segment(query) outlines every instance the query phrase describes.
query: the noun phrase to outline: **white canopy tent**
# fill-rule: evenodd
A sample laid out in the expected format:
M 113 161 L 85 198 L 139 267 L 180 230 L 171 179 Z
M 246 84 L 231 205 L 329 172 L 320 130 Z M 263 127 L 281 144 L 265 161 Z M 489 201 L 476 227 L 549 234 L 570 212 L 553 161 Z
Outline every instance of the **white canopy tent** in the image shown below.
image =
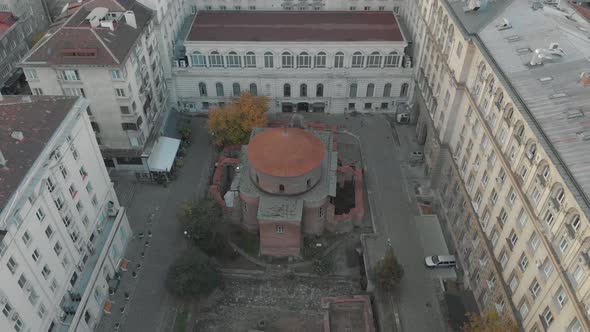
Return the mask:
M 150 171 L 161 172 L 169 172 L 172 168 L 181 140 L 168 137 L 161 136 L 156 143 L 148 159 L 148 166 Z

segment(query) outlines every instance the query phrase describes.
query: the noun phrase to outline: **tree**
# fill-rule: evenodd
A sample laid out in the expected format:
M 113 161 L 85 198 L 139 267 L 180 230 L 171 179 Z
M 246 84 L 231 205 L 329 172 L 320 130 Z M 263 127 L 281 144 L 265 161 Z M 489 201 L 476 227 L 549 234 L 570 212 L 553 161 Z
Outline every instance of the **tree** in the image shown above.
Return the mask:
M 377 263 L 372 272 L 371 277 L 377 288 L 390 292 L 394 290 L 397 286 L 401 280 L 404 274 L 403 268 L 398 262 L 393 249 L 389 248 L 386 253 L 385 257 Z
M 217 271 L 213 266 L 209 258 L 199 249 L 194 248 L 186 251 L 173 263 L 168 272 L 166 280 L 166 286 L 170 292 L 176 296 L 183 297 L 188 297 L 208 294 L 217 287 L 220 277 Z
M 181 219 L 188 237 L 192 240 L 197 247 L 209 254 L 213 253 L 220 246 L 221 242 L 219 231 L 222 221 L 222 212 L 217 202 L 211 199 L 204 199 L 196 203 L 187 203 L 182 206 L 182 214 Z
M 214 135 L 214 143 L 219 146 L 227 145 L 244 144 L 248 141 L 253 128 L 266 126 L 267 122 L 267 114 L 269 98 L 264 96 L 254 96 L 245 91 L 237 100 L 228 105 L 221 108 L 217 108 L 210 111 L 208 123 L 209 132 Z
M 481 315 L 470 313 L 466 314 L 469 318 L 469 322 L 464 324 L 462 331 L 465 332 L 518 332 L 519 329 L 515 322 L 507 316 L 498 314 L 495 310 L 491 310 L 486 312 Z

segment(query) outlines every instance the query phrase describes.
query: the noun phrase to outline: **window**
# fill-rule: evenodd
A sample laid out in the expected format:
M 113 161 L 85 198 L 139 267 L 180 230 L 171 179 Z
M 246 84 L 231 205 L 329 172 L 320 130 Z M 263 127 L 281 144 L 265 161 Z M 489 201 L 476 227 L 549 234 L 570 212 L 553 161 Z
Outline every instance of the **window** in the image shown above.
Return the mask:
M 7 262 L 7 266 L 11 273 L 13 274 L 15 273 L 18 266 L 18 264 L 14 258 L 12 257 L 11 256 Z
M 209 65 L 212 67 L 224 67 L 223 56 L 218 53 L 220 52 L 214 51 L 210 53 L 209 58 Z
M 93 205 L 93 206 L 97 207 L 98 205 L 97 197 L 96 194 L 94 194 L 91 200 L 91 202 Z
M 514 232 L 516 231 L 512 230 L 509 236 L 509 240 L 511 245 L 513 249 L 518 240 L 518 235 Z
M 265 68 L 273 68 L 274 66 L 274 55 L 270 52 L 265 52 L 264 55 L 264 60 Z
M 54 246 L 53 248 L 55 253 L 58 257 L 61 253 L 63 248 L 62 247 L 59 241 L 57 241 Z
M 32 256 L 32 258 L 35 262 L 39 262 L 38 261 L 40 257 L 40 254 L 39 249 L 36 248 L 32 253 L 31 258 Z
M 71 184 L 68 190 L 69 190 L 69 192 L 72 198 L 75 198 L 76 194 L 77 196 L 77 191 L 74 185 L 75 184 Z
M 276 233 L 279 234 L 284 234 L 285 230 L 283 225 L 276 225 L 275 228 Z
M 367 87 L 366 97 L 373 97 L 374 95 L 375 85 L 373 83 L 369 83 Z
M 130 110 L 128 106 L 120 106 L 120 112 L 123 114 L 130 114 Z
M 255 68 L 256 66 L 256 58 L 255 53 L 250 51 L 251 52 L 247 52 L 244 58 L 245 60 L 245 67 L 251 68 Z
M 552 323 L 554 319 L 554 318 L 551 311 L 549 307 L 548 308 L 547 306 L 542 315 L 543 319 L 543 322 L 545 326 L 549 327 Z
M 100 133 L 100 128 L 98 124 L 99 123 L 93 122 L 91 122 L 91 126 L 94 132 L 96 133 Z
M 127 131 L 131 130 L 133 131 L 137 131 L 138 129 L 137 125 L 134 123 L 122 123 L 122 129 L 123 131 Z
M 536 299 L 538 296 L 541 290 L 541 288 L 539 282 L 535 279 L 534 279 L 529 288 L 529 290 L 533 298 Z
M 52 279 L 52 281 L 49 288 L 50 288 L 51 291 L 54 292 L 57 290 L 58 286 L 57 281 L 54 279 Z
M 205 67 L 206 65 L 206 60 L 204 55 L 197 51 L 196 51 L 192 53 L 191 58 L 192 66 L 195 67 Z
M 316 97 L 323 97 L 324 88 L 323 83 L 322 85 L 321 83 L 316 86 Z
M 506 251 L 503 250 L 500 255 L 500 264 L 503 269 L 504 269 L 508 261 L 508 256 L 506 252 Z
M 45 316 L 47 312 L 46 306 L 45 308 L 44 304 L 40 304 L 37 312 L 38 316 L 42 319 L 44 319 Z
M 456 49 L 456 53 L 457 57 L 460 57 L 461 55 L 463 46 L 461 42 L 459 42 Z
M 311 58 L 309 54 L 305 52 L 301 52 L 297 57 L 297 67 L 302 68 L 310 68 L 311 64 Z
M 550 226 L 552 225 L 554 221 L 554 217 L 551 211 L 547 210 L 544 217 L 544 220 L 548 226 Z
M 523 253 L 520 259 L 519 260 L 519 266 L 521 271 L 524 272 L 526 271 L 526 269 L 528 266 L 529 260 L 528 262 L 528 257 Z
M 256 96 L 257 96 L 257 85 L 255 83 L 251 83 L 249 87 L 250 93 L 251 95 Z
M 581 223 L 580 218 L 580 216 L 576 214 L 571 218 L 570 225 L 574 232 L 577 232 L 579 228 Z
M 391 93 L 391 89 L 392 85 L 391 83 L 386 83 L 388 84 L 385 84 L 383 93 L 383 97 L 390 97 Z
M 364 109 L 370 110 L 372 107 L 372 103 L 365 103 L 364 105 Z
M 13 309 L 10 304 L 6 303 L 3 307 L 2 311 L 4 315 L 8 318 Z
M 62 79 L 66 81 L 78 81 L 81 79 L 77 70 L 63 70 L 62 73 Z
M 380 108 L 383 109 L 388 109 L 388 103 L 381 103 L 381 104 Z
M 125 97 L 126 94 L 124 89 L 119 88 L 115 88 L 115 93 L 117 97 Z
M 81 201 L 78 201 L 76 205 L 76 208 L 78 212 L 82 212 L 84 208 L 84 207 Z
M 409 84 L 407 83 L 403 83 L 400 90 L 400 97 L 407 97 L 409 86 Z
M 85 97 L 85 93 L 83 88 L 64 88 L 63 91 L 64 91 L 64 95 L 69 96 L 81 96 Z
M 35 95 L 42 95 L 44 94 L 42 89 L 40 88 L 33 88 L 32 90 L 32 94 Z
M 371 7 L 369 6 L 365 6 L 364 9 L 366 11 L 370 11 L 371 9 Z
M 293 68 L 293 56 L 288 52 L 283 52 L 281 57 L 282 59 L 282 68 Z
M 364 57 L 362 53 L 357 51 L 357 52 L 354 53 L 352 57 L 352 67 L 355 68 L 359 68 L 363 67 L 364 61 Z
M 301 84 L 300 87 L 300 97 L 307 97 L 307 85 L 305 84 Z
M 531 236 L 529 240 L 529 244 L 533 252 L 535 252 L 539 246 L 540 242 L 540 239 L 537 233 L 535 231 Z
M 343 68 L 344 66 L 344 55 L 342 52 L 338 52 L 335 54 L 334 61 L 334 68 Z
M 517 288 L 518 288 L 519 282 L 518 278 L 516 274 L 513 274 L 509 282 L 509 286 L 512 293 L 514 294 Z
M 569 241 L 567 233 L 564 233 L 561 238 L 560 243 L 559 241 L 559 246 L 561 253 L 565 255 L 567 252 L 569 248 Z
M 14 331 L 21 332 L 23 330 L 24 324 L 20 318 L 17 318 L 15 322 L 13 326 L 13 328 L 16 330 Z
M 25 274 L 21 274 L 17 282 L 20 287 L 20 288 L 24 288 L 27 283 L 27 278 L 23 275 Z
M 549 277 L 552 273 L 553 269 L 553 265 L 547 258 L 544 263 L 543 270 L 546 278 L 550 278 Z
M 241 58 L 236 52 L 232 51 L 226 56 L 227 62 L 227 66 L 230 67 L 241 67 Z
M 241 93 L 241 88 L 239 84 L 240 83 L 233 83 L 232 88 L 233 97 L 234 96 L 239 97 Z
M 53 230 L 51 226 L 49 225 L 48 225 L 45 230 L 45 233 L 48 239 L 51 239 L 53 235 Z
M 254 6 L 249 6 L 248 9 L 251 10 L 256 10 L 256 7 Z
M 218 82 L 217 84 L 216 82 L 216 93 L 218 97 L 223 97 L 224 95 L 224 91 L 223 84 Z
M 319 68 L 325 68 L 326 66 L 326 53 L 324 52 L 320 52 L 314 56 L 314 67 Z
M 576 318 L 573 320 L 568 327 L 567 332 L 582 332 L 584 331 L 579 320 Z
M 510 205 L 512 206 L 514 203 L 516 199 L 517 195 L 514 189 L 512 188 L 511 188 L 508 195 L 508 200 Z
M 524 320 L 528 314 L 529 310 L 528 303 L 523 298 L 523 301 L 519 307 L 519 309 L 518 309 L 522 320 Z
M 398 53 L 394 51 L 385 56 L 385 60 L 384 65 L 386 67 L 398 67 L 399 65 L 399 60 L 400 58 Z
M 355 108 L 355 103 L 348 103 L 348 109 L 350 110 L 354 110 Z
M 372 52 L 367 58 L 367 67 L 369 67 L 376 68 L 381 66 L 381 63 L 382 57 L 379 52 Z
M 493 230 L 491 236 L 491 241 L 492 247 L 495 247 L 499 238 L 499 235 L 497 231 L 495 230 Z
M 42 273 L 43 277 L 47 280 L 47 279 L 50 275 L 51 274 L 51 270 L 49 269 L 48 265 L 44 265 L 43 270 L 42 268 Z
M 199 92 L 200 96 L 207 96 L 207 89 L 205 83 L 201 82 L 200 84 L 199 82 Z
M 350 86 L 349 97 L 352 98 L 356 98 L 357 96 L 357 85 L 356 83 L 352 83 Z
M 378 9 L 380 11 L 384 11 L 385 10 L 385 6 L 379 6 Z
M 112 80 L 122 80 L 123 78 L 122 74 L 120 70 L 111 70 L 111 74 Z
M 291 95 L 291 88 L 289 84 L 284 84 L 283 91 L 284 98 L 285 97 L 290 97 Z
M 38 78 L 38 77 L 37 73 L 35 69 L 25 69 L 24 72 L 27 79 L 28 80 L 37 80 Z
M 45 216 L 43 209 L 40 207 L 39 207 L 36 212 L 36 216 L 39 221 L 42 222 L 44 220 Z M 67 171 L 66 174 L 67 176 Z M 63 172 L 62 173 L 63 175 Z
M 282 193 L 286 190 L 285 189 L 284 185 L 280 184 L 279 187 L 279 192 Z
M 32 239 L 30 233 L 27 231 L 25 231 L 22 236 L 22 240 L 26 247 L 27 245 L 27 248 L 30 244 Z
M 561 286 L 557 292 L 556 292 L 555 296 L 557 304 L 560 309 L 567 303 L 568 299 L 568 298 L 562 287 Z

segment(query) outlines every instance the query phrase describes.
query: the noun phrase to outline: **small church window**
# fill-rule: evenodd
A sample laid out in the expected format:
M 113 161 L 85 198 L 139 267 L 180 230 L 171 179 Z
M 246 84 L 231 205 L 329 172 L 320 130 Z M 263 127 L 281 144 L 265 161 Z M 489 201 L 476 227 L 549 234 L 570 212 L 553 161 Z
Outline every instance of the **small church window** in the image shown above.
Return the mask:
M 318 210 L 318 216 L 319 218 L 323 218 L 325 213 L 323 206 L 322 208 L 321 206 Z
M 282 185 L 279 185 L 279 192 L 283 193 L 285 190 L 285 189 L 284 185 L 280 184 Z
M 276 225 L 275 228 L 277 234 L 283 234 L 285 230 L 283 225 Z

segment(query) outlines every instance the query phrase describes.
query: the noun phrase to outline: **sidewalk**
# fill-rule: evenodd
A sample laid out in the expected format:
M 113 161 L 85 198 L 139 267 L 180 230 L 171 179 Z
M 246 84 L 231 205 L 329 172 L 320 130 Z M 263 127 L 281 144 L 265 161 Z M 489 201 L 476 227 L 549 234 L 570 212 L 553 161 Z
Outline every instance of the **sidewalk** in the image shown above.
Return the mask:
M 176 310 L 177 301 L 169 295 L 165 288 L 164 282 L 168 268 L 184 248 L 184 240 L 181 227 L 177 220 L 178 207 L 181 203 L 202 197 L 207 190 L 213 158 L 213 148 L 209 146 L 205 119 L 193 119 L 193 141 L 185 158 L 184 168 L 180 169 L 178 179 L 165 187 L 154 184 L 136 183 L 133 175 L 113 176 L 121 203 L 127 207 L 127 213 L 134 235 L 127 249 L 125 257 L 130 260 L 128 272 L 123 272 L 120 285 L 116 294 L 110 297 L 114 302 L 112 314 L 105 314 L 97 327 L 97 331 L 113 331 L 118 323 L 121 331 L 165 331 L 171 329 Z M 125 293 L 129 293 L 130 299 L 125 301 Z M 139 233 L 144 233 L 144 239 L 139 238 Z M 137 273 L 137 279 L 132 276 L 133 272 Z M 168 128 L 175 128 L 172 123 Z M 173 136 L 173 131 L 166 133 Z M 153 237 L 147 236 L 150 231 Z

